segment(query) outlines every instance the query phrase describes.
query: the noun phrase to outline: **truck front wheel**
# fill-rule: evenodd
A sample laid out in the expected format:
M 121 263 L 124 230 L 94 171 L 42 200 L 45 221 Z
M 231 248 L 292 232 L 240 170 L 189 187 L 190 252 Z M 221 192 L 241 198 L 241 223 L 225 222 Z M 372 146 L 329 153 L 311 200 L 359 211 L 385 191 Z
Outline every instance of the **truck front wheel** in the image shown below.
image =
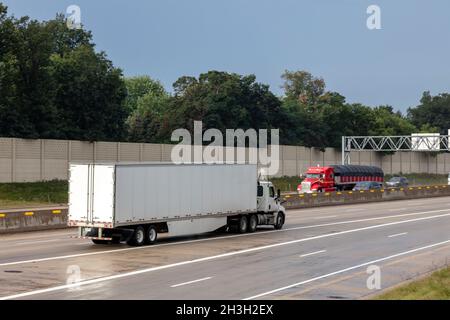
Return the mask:
M 276 222 L 274 226 L 275 229 L 278 230 L 282 229 L 282 228 L 284 224 L 285 218 L 283 213 L 281 212 L 280 211 L 277 215 Z
M 239 220 L 238 231 L 239 233 L 243 233 L 247 232 L 248 222 L 248 221 L 247 217 L 243 215 L 244 216 L 241 216 Z
M 128 245 L 135 246 L 142 246 L 145 242 L 145 232 L 143 227 L 142 226 L 138 226 L 134 231 L 131 237 L 127 242 Z
M 147 228 L 146 237 L 146 239 L 145 240 L 147 244 L 153 244 L 156 242 L 157 238 L 157 231 L 155 227 L 155 226 L 152 225 Z

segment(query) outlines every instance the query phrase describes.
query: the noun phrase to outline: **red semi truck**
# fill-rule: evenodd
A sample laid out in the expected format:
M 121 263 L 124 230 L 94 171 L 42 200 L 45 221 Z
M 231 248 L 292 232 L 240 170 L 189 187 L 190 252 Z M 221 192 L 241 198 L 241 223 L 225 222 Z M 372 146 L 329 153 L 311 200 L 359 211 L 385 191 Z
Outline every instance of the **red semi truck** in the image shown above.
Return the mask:
M 325 192 L 347 190 L 351 190 L 357 182 L 363 181 L 376 182 L 382 183 L 384 179 L 384 174 L 381 168 L 373 166 L 347 165 L 330 165 L 332 166 L 319 167 L 321 166 L 314 167 L 310 167 L 305 174 L 305 178 L 300 185 L 298 185 L 297 191 L 300 193 L 306 193 Z

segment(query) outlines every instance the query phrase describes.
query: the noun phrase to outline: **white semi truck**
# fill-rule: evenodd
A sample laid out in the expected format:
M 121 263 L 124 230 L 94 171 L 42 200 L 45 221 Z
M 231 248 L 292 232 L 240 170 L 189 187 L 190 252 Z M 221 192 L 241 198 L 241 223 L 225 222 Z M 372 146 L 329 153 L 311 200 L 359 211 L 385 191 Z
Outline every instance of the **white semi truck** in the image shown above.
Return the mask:
M 127 242 L 129 245 L 138 246 L 155 243 L 159 233 L 166 233 L 170 236 L 178 236 L 210 232 L 218 230 L 234 230 L 241 233 L 255 231 L 258 225 L 271 225 L 280 230 L 285 222 L 285 210 L 280 201 L 280 191 L 276 192 L 270 181 L 258 181 L 257 165 L 248 164 L 192 164 L 148 163 L 80 164 L 72 163 L 70 167 L 69 190 L 69 214 L 68 225 L 79 227 L 79 237 L 90 238 L 95 244 Z

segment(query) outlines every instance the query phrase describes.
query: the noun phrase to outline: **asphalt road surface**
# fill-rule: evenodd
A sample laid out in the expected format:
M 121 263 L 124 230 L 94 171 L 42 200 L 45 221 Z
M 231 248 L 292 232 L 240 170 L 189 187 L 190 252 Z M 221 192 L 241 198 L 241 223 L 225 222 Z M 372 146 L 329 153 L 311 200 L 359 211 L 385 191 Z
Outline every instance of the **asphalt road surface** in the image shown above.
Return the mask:
M 180 238 L 162 238 L 155 246 L 131 247 L 124 245 L 94 245 L 90 241 L 70 238 L 77 233 L 73 229 L 26 233 L 0 236 L 0 299 L 265 299 L 358 299 L 371 297 L 381 291 L 444 266 L 450 261 L 450 197 L 408 200 L 296 210 L 288 211 L 285 227 L 277 232 L 271 228 L 262 228 L 254 234 L 212 234 Z

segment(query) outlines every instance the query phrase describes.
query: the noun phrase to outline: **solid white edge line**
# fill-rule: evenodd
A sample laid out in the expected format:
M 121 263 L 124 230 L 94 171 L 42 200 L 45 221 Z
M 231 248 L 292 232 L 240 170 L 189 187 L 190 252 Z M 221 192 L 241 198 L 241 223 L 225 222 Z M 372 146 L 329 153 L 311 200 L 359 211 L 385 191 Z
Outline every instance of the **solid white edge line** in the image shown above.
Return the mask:
M 317 254 L 326 252 L 328 250 L 319 250 L 321 251 L 317 251 L 305 254 L 300 255 L 301 259 L 303 257 L 305 257 Z
M 260 251 L 267 249 L 313 240 L 337 236 L 339 235 L 374 229 L 411 222 L 427 220 L 449 216 L 450 216 L 450 213 L 446 214 L 434 216 L 418 218 L 409 220 L 400 221 L 377 225 L 360 228 L 322 235 L 279 243 L 230 252 L 222 254 L 190 260 L 180 262 L 171 264 L 128 272 L 114 275 L 86 280 L 74 283 L 32 291 L 6 296 L 0 297 L 0 300 L 7 300 L 29 296 L 44 293 L 77 287 L 117 279 L 170 268 L 196 263 L 214 260 L 216 259 L 228 257 L 251 252 Z
M 388 238 L 391 238 L 404 235 L 408 234 L 408 232 L 402 232 L 404 233 L 392 234 L 394 235 L 389 235 Z
M 409 213 L 387 216 L 382 216 L 378 217 L 344 221 L 305 226 L 295 227 L 278 230 L 260 231 L 255 233 L 245 234 L 229 235 L 209 238 L 192 240 L 176 242 L 157 244 L 150 246 L 125 248 L 121 249 L 115 249 L 84 253 L 80 253 L 68 255 L 26 260 L 0 263 L 0 267 L 7 266 L 31 263 L 49 261 L 87 256 L 120 252 L 138 250 L 149 250 L 153 248 L 165 246 L 189 244 L 193 243 L 235 238 L 240 237 L 258 236 L 263 234 L 285 232 L 313 228 L 314 228 L 363 222 L 381 220 L 410 216 L 441 212 L 448 212 L 450 209 L 442 209 L 438 210 L 434 210 L 413 213 Z
M 343 269 L 330 273 L 313 278 L 303 281 L 286 286 L 272 290 L 262 293 L 243 299 L 244 300 L 251 300 L 265 296 L 285 290 L 298 286 L 329 277 L 342 273 L 366 266 L 381 262 L 401 256 L 427 249 L 441 245 L 445 244 L 450 243 L 450 239 L 445 241 L 410 250 L 396 254 L 386 257 L 374 260 L 357 265 Z
M 172 288 L 174 288 L 186 285 L 195 283 L 207 280 L 212 279 L 212 277 L 207 277 L 203 278 L 195 280 L 190 281 L 177 284 L 169 286 Z

